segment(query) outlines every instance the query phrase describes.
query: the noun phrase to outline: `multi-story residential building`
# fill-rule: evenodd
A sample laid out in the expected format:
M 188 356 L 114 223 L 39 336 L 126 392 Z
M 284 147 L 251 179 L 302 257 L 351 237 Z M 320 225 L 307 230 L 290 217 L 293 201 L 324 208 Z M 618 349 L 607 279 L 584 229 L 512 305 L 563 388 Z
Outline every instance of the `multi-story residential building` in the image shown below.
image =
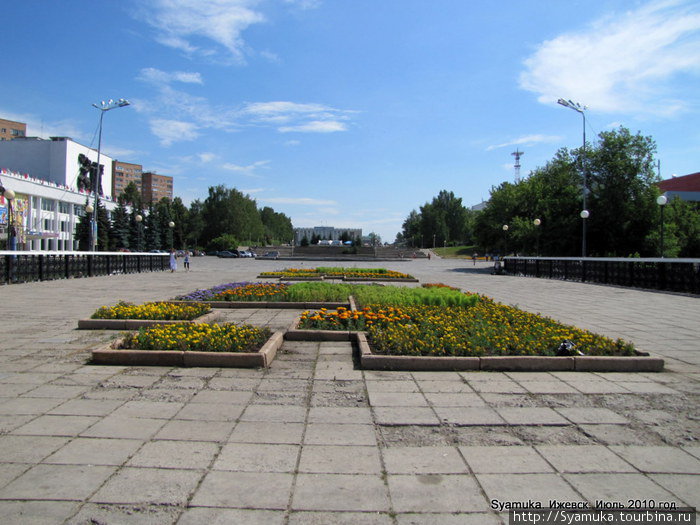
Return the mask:
M 142 165 L 124 162 L 115 160 L 113 164 L 113 183 L 112 194 L 115 198 L 119 196 L 130 182 L 134 182 L 141 193 L 142 185 L 142 175 L 143 169 Z
M 165 197 L 171 200 L 173 199 L 173 178 L 170 176 L 161 175 L 153 172 L 144 172 L 142 175 L 142 196 L 144 204 L 154 203 Z
M 300 246 L 302 241 L 305 237 L 309 243 L 314 236 L 325 241 L 340 241 L 345 233 L 349 240 L 354 240 L 362 237 L 362 228 L 337 228 L 330 226 L 318 226 L 312 227 L 294 228 L 294 244 Z
M 27 136 L 26 135 L 26 124 L 24 123 L 0 118 L 0 141 L 6 141 Z

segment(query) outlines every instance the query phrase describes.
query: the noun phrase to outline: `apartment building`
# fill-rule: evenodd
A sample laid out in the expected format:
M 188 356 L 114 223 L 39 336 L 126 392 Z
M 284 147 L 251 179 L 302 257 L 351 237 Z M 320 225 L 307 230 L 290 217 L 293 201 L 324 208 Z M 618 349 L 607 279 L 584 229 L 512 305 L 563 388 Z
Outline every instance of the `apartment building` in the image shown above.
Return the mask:
M 142 175 L 142 196 L 144 204 L 146 205 L 152 202 L 155 203 L 165 197 L 171 200 L 173 199 L 173 177 L 157 174 L 153 172 L 144 172 Z
M 113 164 L 113 183 L 112 194 L 115 198 L 122 194 L 127 185 L 132 182 L 136 185 L 140 193 L 142 186 L 142 177 L 143 169 L 142 165 L 124 162 L 115 160 Z
M 27 127 L 25 123 L 19 122 L 14 121 L 0 118 L 0 141 L 7 141 L 26 136 L 26 129 Z

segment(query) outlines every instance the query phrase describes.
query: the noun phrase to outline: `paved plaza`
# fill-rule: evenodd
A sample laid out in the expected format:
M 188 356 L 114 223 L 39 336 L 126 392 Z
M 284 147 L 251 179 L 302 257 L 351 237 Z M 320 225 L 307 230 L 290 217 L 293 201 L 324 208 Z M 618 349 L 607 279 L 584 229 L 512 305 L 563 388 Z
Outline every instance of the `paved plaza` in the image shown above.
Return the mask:
M 227 282 L 254 281 L 259 271 L 318 265 L 314 262 L 263 261 L 193 257 L 191 272 L 136 274 L 0 286 L 0 523 L 25 524 L 396 524 L 506 524 L 508 505 L 514 502 L 621 502 L 649 500 L 699 507 L 700 499 L 700 298 L 648 291 L 489 274 L 490 264 L 433 258 L 387 263 L 355 263 L 363 267 L 382 266 L 413 274 L 423 283 L 442 282 L 609 336 L 629 339 L 640 349 L 667 360 L 663 373 L 602 373 L 388 372 L 359 370 L 351 343 L 285 342 L 269 370 L 241 369 L 99 366 L 87 365 L 91 348 L 118 335 L 105 331 L 76 331 L 77 320 L 89 317 L 98 307 L 124 300 L 135 302 L 169 299 L 180 293 Z M 256 308 L 226 312 L 227 318 L 284 330 L 300 311 Z

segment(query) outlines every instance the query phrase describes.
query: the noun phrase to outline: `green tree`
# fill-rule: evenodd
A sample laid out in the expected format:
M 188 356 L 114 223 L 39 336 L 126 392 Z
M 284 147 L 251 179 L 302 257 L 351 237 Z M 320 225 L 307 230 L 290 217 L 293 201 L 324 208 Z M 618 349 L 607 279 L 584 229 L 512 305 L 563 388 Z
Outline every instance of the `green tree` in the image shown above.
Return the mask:
M 151 203 L 148 208 L 148 212 L 147 212 L 143 222 L 145 235 L 144 236 L 146 250 L 158 250 L 162 249 L 162 245 L 161 228 L 153 204 Z
M 125 204 L 120 201 L 113 213 L 110 234 L 110 249 L 113 251 L 130 248 L 130 234 L 129 216 Z
M 123 203 L 133 208 L 142 209 L 143 207 L 143 203 L 141 191 L 139 187 L 131 180 L 126 186 L 122 192 L 118 197 L 118 201 Z

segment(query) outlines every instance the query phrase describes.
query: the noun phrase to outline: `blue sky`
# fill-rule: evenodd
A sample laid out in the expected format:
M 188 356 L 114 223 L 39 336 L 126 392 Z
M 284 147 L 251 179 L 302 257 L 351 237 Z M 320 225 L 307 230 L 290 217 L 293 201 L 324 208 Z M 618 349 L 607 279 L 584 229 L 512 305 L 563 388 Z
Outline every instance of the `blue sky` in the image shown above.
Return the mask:
M 505 0 L 499 3 L 462 0 L 75 0 L 65 1 L 26 0 L 0 3 L 3 31 L 0 117 L 27 122 L 29 136 L 68 136 L 95 148 L 99 112 L 90 104 L 111 98 L 127 98 L 133 105 L 106 113 L 102 147 L 110 156 L 174 177 L 175 194 L 186 202 L 206 198 L 208 186 L 225 183 L 290 216 L 295 226 L 360 227 L 392 242 L 407 214 L 446 188 L 470 206 L 488 198 L 490 188 L 514 179 L 512 151 L 522 150 L 522 176 L 547 162 L 560 147 L 579 147 L 583 123 L 579 114 L 555 103 L 560 96 L 587 106 L 588 137 L 621 125 L 656 139 L 663 178 L 700 171 L 700 5 L 696 1 L 568 0 Z

